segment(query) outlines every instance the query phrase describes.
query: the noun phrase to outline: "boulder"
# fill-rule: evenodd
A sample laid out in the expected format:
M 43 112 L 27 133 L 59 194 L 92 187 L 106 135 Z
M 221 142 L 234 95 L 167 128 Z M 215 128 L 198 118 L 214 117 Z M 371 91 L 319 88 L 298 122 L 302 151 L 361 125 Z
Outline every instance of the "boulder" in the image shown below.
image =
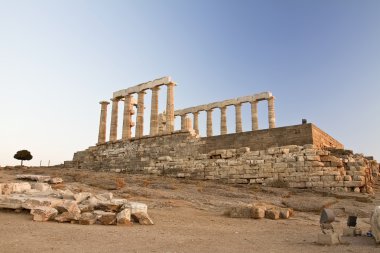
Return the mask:
M 97 217 L 97 220 L 101 223 L 99 224 L 106 225 L 112 225 L 116 224 L 116 214 L 111 212 L 106 212 L 99 210 L 97 210 L 93 212 Z
M 63 200 L 62 202 L 58 204 L 53 206 L 59 213 L 69 212 L 72 213 L 79 213 L 81 212 L 76 202 L 72 200 Z
M 80 213 L 74 212 L 63 212 L 55 217 L 54 220 L 55 220 L 62 223 L 62 222 L 66 222 L 77 221 L 80 219 L 81 215 Z
M 125 209 L 121 211 L 116 215 L 117 225 L 131 225 L 131 216 L 130 209 Z
M 147 205 L 143 203 L 135 202 L 128 202 L 124 204 L 121 209 L 126 209 L 126 208 L 130 209 L 132 215 L 133 214 L 139 212 L 147 213 Z
M 79 219 L 79 224 L 84 225 L 91 225 L 95 223 L 97 219 L 97 215 L 94 214 L 89 212 L 84 212 L 86 213 L 82 213 Z
M 371 226 L 371 231 L 375 239 L 376 243 L 380 243 L 380 206 L 376 206 L 370 220 Z
M 54 219 L 58 212 L 55 208 L 43 206 L 42 207 L 38 207 L 34 209 L 31 210 L 31 214 L 33 215 L 33 220 L 36 221 L 46 221 Z
M 229 214 L 231 218 L 251 218 L 251 213 L 252 207 L 250 206 L 233 206 L 235 207 L 231 207 L 229 211 Z
M 142 225 L 152 225 L 154 224 L 150 217 L 149 217 L 147 213 L 141 212 L 136 212 L 131 215 L 132 219 Z
M 80 203 L 85 200 L 89 199 L 92 195 L 91 193 L 87 192 L 79 192 L 81 193 L 74 194 L 74 198 L 77 203 Z

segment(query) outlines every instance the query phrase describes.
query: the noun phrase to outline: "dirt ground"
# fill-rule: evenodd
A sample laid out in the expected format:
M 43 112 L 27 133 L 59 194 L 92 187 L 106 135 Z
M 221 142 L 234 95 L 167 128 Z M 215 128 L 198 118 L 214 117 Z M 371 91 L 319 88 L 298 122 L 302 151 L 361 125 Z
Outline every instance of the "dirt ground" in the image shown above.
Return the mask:
M 261 202 L 282 206 L 283 200 L 290 199 L 301 202 L 306 198 L 311 200 L 305 206 L 321 203 L 328 198 L 336 198 L 336 203 L 331 206 L 337 215 L 334 225 L 335 230 L 341 233 L 346 224 L 347 216 L 352 211 L 359 214 L 358 223 L 364 234 L 370 229 L 369 216 L 376 205 L 380 205 L 380 188 L 375 186 L 376 196 L 368 197 L 362 194 L 335 194 L 331 195 L 307 191 L 260 187 L 249 185 L 228 185 L 207 181 L 182 180 L 162 177 L 82 171 L 70 169 L 34 168 L 19 168 L 17 169 L 0 169 L 0 182 L 16 182 L 15 175 L 25 173 L 63 177 L 64 183 L 56 186 L 61 189 L 69 189 L 74 192 L 89 191 L 96 193 L 110 191 L 114 196 L 142 202 L 148 204 L 148 213 L 156 224 L 152 226 L 144 226 L 136 224 L 131 227 L 94 225 L 88 226 L 51 222 L 32 222 L 32 216 L 26 212 L 19 213 L 9 210 L 0 210 L 0 252 L 155 252 L 376 252 L 380 252 L 380 245 L 376 245 L 374 239 L 366 236 L 344 237 L 344 244 L 333 246 L 321 246 L 316 244 L 317 236 L 320 232 L 319 221 L 319 212 L 309 212 L 295 211 L 294 216 L 287 220 L 249 219 L 230 218 L 224 214 L 231 206 Z

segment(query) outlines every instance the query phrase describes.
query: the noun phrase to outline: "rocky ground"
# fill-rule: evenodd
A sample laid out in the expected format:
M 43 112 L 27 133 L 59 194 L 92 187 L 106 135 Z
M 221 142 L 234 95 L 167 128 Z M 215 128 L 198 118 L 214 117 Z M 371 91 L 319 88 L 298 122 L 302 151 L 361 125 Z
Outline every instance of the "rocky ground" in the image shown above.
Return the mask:
M 358 225 L 364 234 L 370 230 L 369 217 L 375 206 L 380 205 L 380 188 L 375 186 L 375 197 L 358 193 L 342 193 L 330 194 L 280 188 L 268 188 L 249 185 L 227 185 L 209 181 L 196 181 L 138 175 L 81 171 L 70 169 L 40 168 L 17 168 L 7 169 L 1 168 L 0 173 L 0 183 L 17 182 L 16 174 L 37 174 L 63 178 L 63 183 L 53 186 L 58 189 L 69 189 L 73 192 L 90 192 L 95 193 L 112 192 L 114 196 L 148 204 L 149 214 L 156 224 L 152 226 L 144 226 L 137 224 L 130 226 L 108 226 L 96 225 L 88 226 L 65 223 L 45 222 L 33 222 L 31 215 L 26 212 L 17 213 L 6 209 L 0 210 L 0 252 L 84 252 L 380 252 L 380 245 L 376 245 L 373 238 L 365 236 L 351 237 L 344 237 L 344 244 L 333 246 L 321 246 L 316 244 L 317 236 L 320 232 L 319 221 L 319 211 L 324 205 L 332 208 L 337 216 L 333 226 L 340 234 L 346 225 L 347 215 L 352 214 L 358 215 Z M 293 208 L 295 213 L 291 218 L 275 220 L 265 219 L 231 218 L 225 214 L 232 207 L 258 203 Z

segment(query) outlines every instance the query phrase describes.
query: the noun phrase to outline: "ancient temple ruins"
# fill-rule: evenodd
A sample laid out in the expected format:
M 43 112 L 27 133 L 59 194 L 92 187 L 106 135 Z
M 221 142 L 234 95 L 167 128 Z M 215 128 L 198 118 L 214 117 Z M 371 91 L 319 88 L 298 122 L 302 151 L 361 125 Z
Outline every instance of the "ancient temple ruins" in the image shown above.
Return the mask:
M 193 128 L 198 135 L 199 133 L 199 123 L 198 116 L 201 111 L 207 111 L 207 137 L 213 136 L 213 120 L 212 115 L 214 109 L 220 109 L 220 134 L 223 135 L 227 134 L 227 123 L 226 110 L 228 106 L 235 106 L 235 121 L 236 125 L 235 132 L 238 133 L 242 132 L 242 118 L 241 107 L 243 103 L 250 103 L 251 107 L 251 113 L 252 131 L 258 130 L 258 117 L 257 106 L 258 102 L 264 100 L 268 101 L 268 114 L 269 128 L 275 128 L 275 119 L 274 96 L 268 92 L 221 101 L 174 111 L 174 90 L 175 84 L 170 77 L 164 77 L 115 92 L 113 93 L 112 103 L 111 124 L 109 141 L 117 141 L 118 121 L 118 114 L 119 102 L 124 101 L 122 137 L 123 141 L 132 139 L 132 127 L 135 127 L 135 138 L 139 138 L 143 137 L 144 123 L 144 97 L 148 89 L 151 90 L 150 133 L 149 136 L 156 136 L 162 134 L 169 134 L 174 132 L 174 118 L 178 116 L 181 117 L 181 130 L 189 129 Z M 100 101 L 101 109 L 98 139 L 98 144 L 106 143 L 106 126 L 108 101 Z M 160 87 L 164 85 L 167 87 L 166 104 L 166 111 L 160 114 L 158 110 L 159 93 Z M 135 112 L 134 107 L 137 107 L 137 113 L 136 122 L 132 122 L 132 116 Z M 193 114 L 193 121 L 189 118 L 189 114 Z M 137 93 L 137 100 L 132 96 Z
M 288 187 L 349 191 L 370 191 L 373 178 L 378 172 L 378 164 L 370 157 L 365 157 L 344 149 L 343 145 L 332 137 L 311 123 L 280 127 L 276 127 L 274 97 L 270 92 L 266 92 L 182 109 L 175 109 L 174 89 L 176 85 L 170 77 L 164 77 L 122 90 L 113 93 L 109 140 L 106 140 L 107 130 L 106 126 L 108 101 L 100 102 L 101 108 L 98 141 L 96 145 L 75 153 L 72 161 L 65 162 L 65 166 L 73 166 L 79 169 L 88 169 L 96 171 L 108 171 L 122 173 L 136 173 L 204 180 L 216 180 L 227 183 L 256 184 L 264 184 L 269 185 L 276 182 L 286 183 Z M 259 129 L 258 122 L 257 103 L 267 100 L 269 129 Z M 151 89 L 150 131 L 148 135 L 144 135 L 144 125 L 147 121 L 144 117 L 144 95 Z M 241 107 L 243 103 L 251 103 L 251 131 L 243 131 Z M 235 131 L 228 134 L 226 109 L 229 105 L 235 107 Z M 159 113 L 159 91 L 161 86 L 166 86 L 166 109 Z M 119 102 L 124 102 L 121 139 L 117 139 Z M 213 115 L 220 116 L 220 134 L 213 135 Z M 206 137 L 199 136 L 199 125 L 206 123 Z M 206 122 L 199 122 L 198 116 L 204 110 L 207 114 Z M 174 118 L 181 117 L 181 129 L 175 129 Z M 131 119 L 137 107 L 136 123 Z M 212 114 L 214 110 L 221 112 Z M 135 131 L 133 136 L 133 126 Z

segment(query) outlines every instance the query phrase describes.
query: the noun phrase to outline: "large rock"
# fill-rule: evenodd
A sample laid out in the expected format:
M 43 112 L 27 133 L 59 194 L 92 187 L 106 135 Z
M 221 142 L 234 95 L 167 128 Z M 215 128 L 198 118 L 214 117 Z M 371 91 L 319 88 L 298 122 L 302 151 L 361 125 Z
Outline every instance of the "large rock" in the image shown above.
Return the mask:
M 72 200 L 63 200 L 62 202 L 58 204 L 53 206 L 59 213 L 69 212 L 72 213 L 79 213 L 81 212 L 76 202 Z
M 297 211 L 308 212 L 319 212 L 324 208 L 328 207 L 333 204 L 337 202 L 337 198 L 323 197 L 300 197 L 296 196 L 298 197 L 292 197 L 283 200 L 283 204 L 284 204 L 288 207 L 292 208 Z
M 260 219 L 265 217 L 265 210 L 267 210 L 263 207 L 259 206 L 255 207 L 254 206 L 251 210 L 251 217 L 255 219 Z
M 136 212 L 138 213 L 134 213 L 131 215 L 132 219 L 142 225 L 151 225 L 155 224 L 153 222 L 147 213 L 141 212 Z
M 233 206 L 235 207 L 231 207 L 229 211 L 229 214 L 231 218 L 251 218 L 251 213 L 252 207 L 250 206 Z
M 276 220 L 280 218 L 280 211 L 277 209 L 269 209 L 265 211 L 265 218 L 269 219 Z
M 77 212 L 63 212 L 55 217 L 54 220 L 58 221 L 59 222 L 66 222 L 77 221 L 81 218 L 81 214 Z
M 36 221 L 46 221 L 54 219 L 58 212 L 55 208 L 43 206 L 44 207 L 38 207 L 34 209 L 31 210 L 31 214 L 33 215 L 33 220 Z
M 79 224 L 84 225 L 91 225 L 95 223 L 97 219 L 97 215 L 89 212 L 84 212 L 86 213 L 82 213 L 80 218 L 79 219 Z
M 376 243 L 380 243 L 380 206 L 376 206 L 373 213 L 371 217 L 370 224 L 371 222 L 371 229 L 373 236 L 375 239 Z
M 111 212 L 106 212 L 99 210 L 97 210 L 93 212 L 97 217 L 97 221 L 98 220 L 100 224 L 105 225 L 112 225 L 116 224 L 116 214 Z
M 101 201 L 109 201 L 113 198 L 113 194 L 111 192 L 108 192 L 104 193 L 95 195 L 95 198 L 99 199 Z
M 123 205 L 121 209 L 126 209 L 126 208 L 130 209 L 132 215 L 133 214 L 139 212 L 147 213 L 147 205 L 143 203 L 135 202 L 128 202 Z
M 87 192 L 79 192 L 81 193 L 74 194 L 74 198 L 77 203 L 80 203 L 84 201 L 85 200 L 89 199 L 92 195 L 91 193 Z
M 25 197 L 19 196 L 1 195 L 0 196 L 0 208 L 15 209 L 20 209 L 25 201 Z
M 131 225 L 131 214 L 129 209 L 125 209 L 121 211 L 116 215 L 117 222 L 117 225 Z
M 60 199 L 58 199 L 50 197 L 33 197 L 35 196 L 29 197 L 30 196 L 26 197 L 25 196 L 25 200 L 22 205 L 22 208 L 27 209 L 34 209 L 41 206 L 45 206 L 50 207 L 58 205 L 62 203 L 63 201 Z
M 7 183 L 1 184 L 1 188 L 2 192 L 3 195 L 7 195 L 15 193 L 22 193 L 26 191 L 31 189 L 31 185 L 30 184 L 26 182 L 21 182 L 23 183 Z

